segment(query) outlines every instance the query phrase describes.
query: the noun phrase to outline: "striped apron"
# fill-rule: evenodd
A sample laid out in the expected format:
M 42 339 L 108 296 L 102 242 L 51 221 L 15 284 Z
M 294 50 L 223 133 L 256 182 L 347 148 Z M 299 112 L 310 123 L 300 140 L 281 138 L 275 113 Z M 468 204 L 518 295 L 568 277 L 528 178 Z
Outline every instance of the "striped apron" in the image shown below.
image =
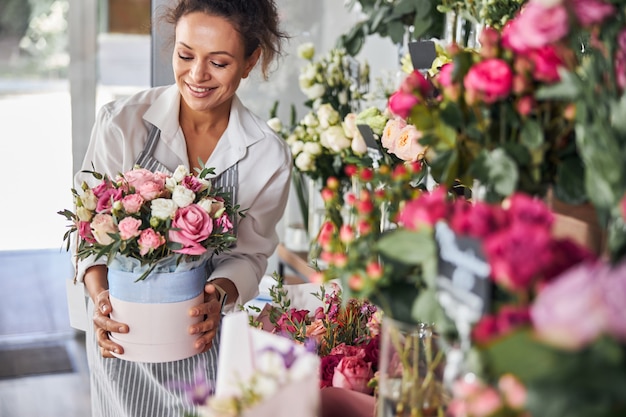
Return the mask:
M 86 348 L 90 371 L 92 417 L 182 417 L 185 412 L 195 412 L 193 404 L 188 400 L 182 387 L 186 386 L 191 387 L 197 379 L 197 373 L 202 372 L 205 379 L 213 386 L 216 379 L 217 358 L 219 345 L 219 330 L 209 351 L 180 361 L 161 363 L 146 363 L 132 362 L 114 358 L 103 358 L 96 340 L 93 326 L 87 326 Z M 160 130 L 153 126 L 149 133 L 148 141 L 136 161 L 137 165 L 155 172 L 163 172 L 171 174 L 171 170 L 153 157 L 160 135 Z M 235 164 L 213 180 L 213 185 L 231 194 L 232 201 L 235 205 L 238 181 L 238 165 Z M 93 302 L 89 298 L 88 317 L 93 317 Z

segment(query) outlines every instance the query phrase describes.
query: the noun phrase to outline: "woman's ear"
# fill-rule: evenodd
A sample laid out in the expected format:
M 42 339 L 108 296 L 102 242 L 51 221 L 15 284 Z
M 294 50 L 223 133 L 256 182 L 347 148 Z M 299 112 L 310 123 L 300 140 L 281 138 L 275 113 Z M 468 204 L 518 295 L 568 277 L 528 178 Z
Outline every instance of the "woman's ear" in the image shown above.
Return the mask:
M 242 78 L 247 78 L 252 69 L 254 68 L 260 57 L 261 53 L 261 48 L 257 47 L 247 60 L 245 69 Z

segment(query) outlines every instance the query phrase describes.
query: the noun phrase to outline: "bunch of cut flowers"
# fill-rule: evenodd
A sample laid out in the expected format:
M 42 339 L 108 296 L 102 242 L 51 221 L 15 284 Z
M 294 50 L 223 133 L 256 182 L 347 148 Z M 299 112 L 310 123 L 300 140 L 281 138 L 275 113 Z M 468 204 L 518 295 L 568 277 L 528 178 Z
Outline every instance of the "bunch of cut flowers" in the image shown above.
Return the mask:
M 94 180 L 90 186 L 85 180 L 79 190 L 72 189 L 76 211 L 65 210 L 58 212 L 70 221 L 69 229 L 64 236 L 69 250 L 72 237 L 76 233 L 76 257 L 81 260 L 89 257 L 106 258 L 108 265 L 117 269 L 141 274 L 139 279 L 145 279 L 152 271 L 163 272 L 172 272 L 182 263 L 193 265 L 205 260 L 213 253 L 218 253 L 228 249 L 236 240 L 233 223 L 237 214 L 243 216 L 242 212 L 237 213 L 238 208 L 231 205 L 228 194 L 214 187 L 210 179 L 214 169 L 204 168 L 196 175 L 191 174 L 184 166 L 179 166 L 172 175 L 155 172 L 137 166 L 129 171 L 112 178 L 94 171 L 84 171 L 93 176 Z
M 320 388 L 335 387 L 347 389 L 369 394 L 374 393 L 379 356 L 380 313 L 375 305 L 366 300 L 354 298 L 344 299 L 339 284 L 333 283 L 329 286 L 320 286 L 319 292 L 313 294 L 322 304 L 313 311 L 292 307 L 288 292 L 284 287 L 282 278 L 275 275 L 276 283 L 269 291 L 273 301 L 269 311 L 270 331 L 302 344 L 319 355 L 321 359 L 320 372 Z M 251 316 L 251 325 L 257 327 L 262 326 Z

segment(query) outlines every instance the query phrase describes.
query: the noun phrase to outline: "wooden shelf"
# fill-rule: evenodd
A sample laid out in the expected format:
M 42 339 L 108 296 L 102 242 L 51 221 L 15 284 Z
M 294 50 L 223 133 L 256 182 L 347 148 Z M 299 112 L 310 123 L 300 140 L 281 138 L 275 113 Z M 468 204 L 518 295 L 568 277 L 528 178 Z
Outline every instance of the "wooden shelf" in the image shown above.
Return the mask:
M 311 277 L 316 270 L 310 266 L 308 262 L 308 253 L 300 251 L 293 251 L 289 249 L 280 242 L 277 249 L 279 264 L 279 275 L 285 276 L 285 268 L 288 268 L 295 272 L 300 278 L 309 283 Z

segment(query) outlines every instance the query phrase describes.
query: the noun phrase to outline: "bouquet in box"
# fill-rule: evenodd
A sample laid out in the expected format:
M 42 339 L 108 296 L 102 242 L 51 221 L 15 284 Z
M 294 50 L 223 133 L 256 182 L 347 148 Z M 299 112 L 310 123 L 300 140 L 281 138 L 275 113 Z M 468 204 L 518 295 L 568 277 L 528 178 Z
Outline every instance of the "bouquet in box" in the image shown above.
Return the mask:
M 196 177 L 180 165 L 171 176 L 137 167 L 114 178 L 93 171 L 89 171 L 98 181 L 96 186 L 90 186 L 84 181 L 80 190 L 72 189 L 76 211 L 65 210 L 58 212 L 72 222 L 64 237 L 69 248 L 71 236 L 77 231 L 76 257 L 81 260 L 91 256 L 107 258 L 108 265 L 117 269 L 141 274 L 139 279 L 144 279 L 151 271 L 172 272 L 184 262 L 187 266 L 198 265 L 212 253 L 221 252 L 231 246 L 236 240 L 233 223 L 237 208 L 231 205 L 227 195 L 214 188 L 209 178 L 214 170 L 210 168 L 203 168 Z

